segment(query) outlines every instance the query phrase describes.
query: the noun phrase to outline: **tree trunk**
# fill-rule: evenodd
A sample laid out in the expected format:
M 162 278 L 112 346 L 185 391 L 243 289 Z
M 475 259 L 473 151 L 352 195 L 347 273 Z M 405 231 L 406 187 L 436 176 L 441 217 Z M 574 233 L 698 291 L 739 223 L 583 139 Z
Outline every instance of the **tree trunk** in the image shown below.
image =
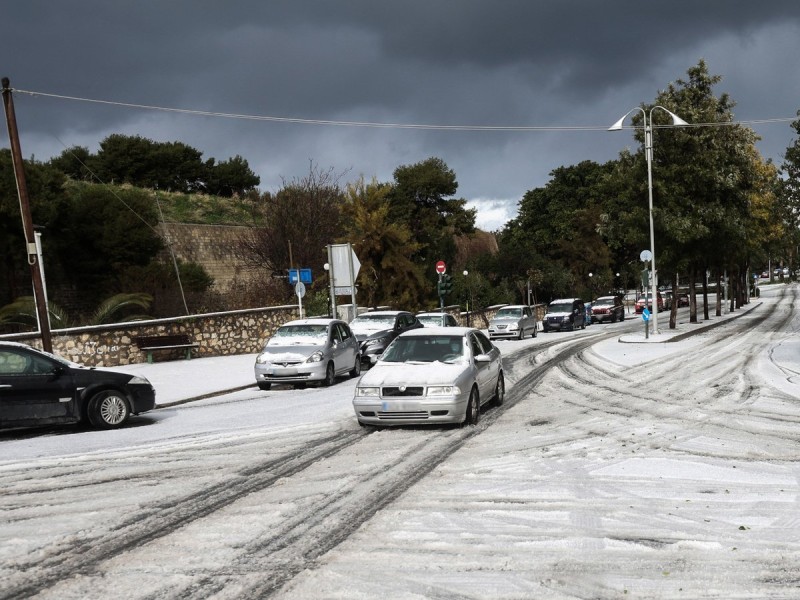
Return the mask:
M 716 291 L 717 289 L 715 306 L 716 308 L 715 316 L 720 317 L 722 314 L 722 302 L 723 294 L 722 281 L 721 270 L 718 270 L 716 274 Z
M 702 282 L 703 306 L 704 320 L 709 320 L 708 295 L 708 285 L 707 278 L 706 274 L 708 269 L 706 267 L 703 272 L 702 277 Z
M 691 267 L 689 271 L 689 293 L 690 323 L 698 323 L 697 315 L 696 294 L 695 282 L 696 282 L 696 267 Z
M 670 309 L 669 329 L 675 329 L 677 324 L 678 292 L 678 275 L 676 274 L 673 279 L 671 287 L 672 291 L 672 300 Z

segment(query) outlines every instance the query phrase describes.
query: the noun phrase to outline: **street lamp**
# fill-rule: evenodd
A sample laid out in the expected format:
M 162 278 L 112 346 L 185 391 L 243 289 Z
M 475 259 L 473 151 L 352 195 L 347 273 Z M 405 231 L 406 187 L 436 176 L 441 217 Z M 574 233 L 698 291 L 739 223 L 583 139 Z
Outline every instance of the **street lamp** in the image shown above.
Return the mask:
M 648 200 L 650 235 L 651 269 L 652 271 L 651 284 L 652 310 L 652 329 L 654 334 L 658 333 L 657 275 L 655 257 L 653 213 L 652 156 L 653 152 L 652 135 L 652 114 L 654 109 L 661 109 L 669 115 L 674 126 L 686 126 L 688 123 L 667 109 L 659 105 L 650 108 L 649 115 L 642 106 L 632 109 L 610 127 L 609 131 L 621 131 L 624 120 L 632 113 L 637 110 L 641 112 L 644 121 L 645 145 L 648 179 Z
M 465 269 L 463 272 L 463 275 L 467 284 L 467 326 L 470 327 L 471 325 L 471 316 L 470 312 L 471 296 L 471 290 L 469 284 L 469 280 L 467 279 L 468 275 L 468 270 Z

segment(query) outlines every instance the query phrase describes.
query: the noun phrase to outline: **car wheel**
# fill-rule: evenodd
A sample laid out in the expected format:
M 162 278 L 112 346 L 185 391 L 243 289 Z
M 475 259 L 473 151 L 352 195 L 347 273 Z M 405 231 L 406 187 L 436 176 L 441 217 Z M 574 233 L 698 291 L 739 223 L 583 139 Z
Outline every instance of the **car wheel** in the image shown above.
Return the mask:
M 119 392 L 113 391 L 105 391 L 96 394 L 90 401 L 88 407 L 88 414 L 89 420 L 93 426 L 105 429 L 119 427 L 130 417 L 130 409 L 127 401 Z
M 263 391 L 269 391 L 271 388 L 271 382 L 258 382 L 258 388 Z
M 329 362 L 326 369 L 326 373 L 325 378 L 322 384 L 327 387 L 334 385 L 335 381 L 335 371 L 333 363 Z
M 495 389 L 494 402 L 497 407 L 504 405 L 505 394 L 504 377 L 502 371 L 498 374 L 498 377 Z
M 538 327 L 535 325 L 534 325 L 532 337 L 535 338 L 537 337 L 538 333 Z
M 461 423 L 462 427 L 468 425 L 475 425 L 479 422 L 480 416 L 480 406 L 477 388 L 473 387 L 471 391 L 466 409 L 464 421 Z
M 300 382 L 302 383 L 298 383 L 294 384 L 294 388 L 297 389 L 306 389 L 307 386 L 305 382 Z
M 356 356 L 355 363 L 353 369 L 349 372 L 350 378 L 354 378 L 359 376 L 361 372 L 361 357 L 359 352 Z
M 524 328 L 525 327 L 521 328 L 519 333 L 518 336 L 518 340 L 523 340 L 524 338 Z

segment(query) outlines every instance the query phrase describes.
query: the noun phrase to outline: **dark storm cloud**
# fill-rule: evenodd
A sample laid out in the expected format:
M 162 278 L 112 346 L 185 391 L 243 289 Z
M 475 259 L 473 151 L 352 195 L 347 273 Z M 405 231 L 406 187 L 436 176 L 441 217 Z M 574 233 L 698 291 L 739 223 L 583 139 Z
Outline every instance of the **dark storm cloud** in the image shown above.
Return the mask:
M 759 119 L 793 116 L 800 107 L 800 68 L 796 62 L 800 37 L 800 4 L 794 0 L 680 2 L 483 0 L 373 1 L 159 1 L 109 2 L 105 0 L 48 1 L 4 2 L 5 37 L 1 75 L 10 77 L 13 88 L 122 102 L 230 113 L 318 119 L 452 125 L 568 126 L 610 124 L 632 107 L 648 101 L 703 57 L 712 73 L 724 77 L 715 93 L 728 92 L 737 103 L 736 118 Z M 371 129 L 267 123 L 160 113 L 15 94 L 23 151 L 44 160 L 75 144 L 95 148 L 106 135 L 118 132 L 167 141 L 181 140 L 220 160 L 240 153 L 261 176 L 263 189 L 275 189 L 283 179 L 305 173 L 310 161 L 387 181 L 395 167 L 438 155 L 458 174 L 460 195 L 470 200 L 484 199 L 487 214 L 504 205 L 511 216 L 525 191 L 544 184 L 551 169 L 587 159 L 606 161 L 634 142 L 629 137 L 598 132 L 481 133 Z M 788 123 L 759 128 L 761 152 L 778 162 L 792 138 Z

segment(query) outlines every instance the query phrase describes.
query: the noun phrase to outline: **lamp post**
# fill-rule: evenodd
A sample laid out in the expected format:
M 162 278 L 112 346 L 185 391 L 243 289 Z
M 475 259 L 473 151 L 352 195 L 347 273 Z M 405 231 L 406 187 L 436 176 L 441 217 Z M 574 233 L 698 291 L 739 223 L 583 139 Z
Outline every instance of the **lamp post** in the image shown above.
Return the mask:
M 637 110 L 641 112 L 643 117 L 645 137 L 645 149 L 648 179 L 648 197 L 650 240 L 651 264 L 652 275 L 651 280 L 652 314 L 652 330 L 654 334 L 658 333 L 657 275 L 655 257 L 653 213 L 652 156 L 653 152 L 652 135 L 652 114 L 655 109 L 661 109 L 669 115 L 674 126 L 686 126 L 688 123 L 661 105 L 655 105 L 649 111 L 649 115 L 642 106 L 632 109 L 610 127 L 609 131 L 621 131 L 624 120 L 632 113 Z
M 470 309 L 471 301 L 471 289 L 469 285 L 468 274 L 469 276 L 468 270 L 465 269 L 463 272 L 463 275 L 467 284 L 467 307 L 466 305 L 467 311 L 467 327 L 471 327 L 471 307 Z

